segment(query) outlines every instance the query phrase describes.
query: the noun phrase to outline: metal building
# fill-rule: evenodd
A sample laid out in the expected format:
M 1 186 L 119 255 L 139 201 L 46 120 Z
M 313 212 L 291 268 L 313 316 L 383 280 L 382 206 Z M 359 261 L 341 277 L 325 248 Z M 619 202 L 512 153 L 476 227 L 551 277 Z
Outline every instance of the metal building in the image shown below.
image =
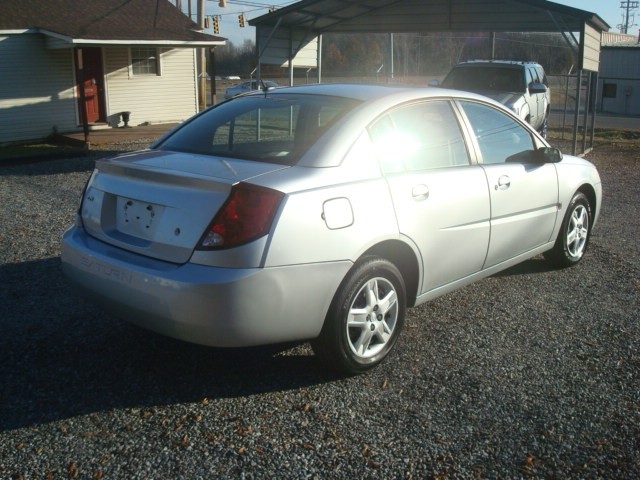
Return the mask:
M 600 75 L 598 89 L 599 94 L 597 108 L 599 112 L 619 114 L 630 116 L 640 116 L 640 45 L 638 37 L 632 35 L 614 34 L 608 34 L 602 37 Z

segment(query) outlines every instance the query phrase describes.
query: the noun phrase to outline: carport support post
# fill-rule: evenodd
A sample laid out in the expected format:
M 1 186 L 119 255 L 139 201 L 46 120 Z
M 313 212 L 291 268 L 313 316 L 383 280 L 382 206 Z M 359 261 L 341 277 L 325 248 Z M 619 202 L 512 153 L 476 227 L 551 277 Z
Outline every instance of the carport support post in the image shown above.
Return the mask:
M 592 75 L 589 71 L 587 81 L 587 87 L 585 99 L 585 104 L 583 124 L 583 133 L 582 154 L 587 153 L 587 128 L 588 124 L 589 116 L 591 112 L 591 105 L 592 83 Z
M 491 60 L 495 60 L 495 32 L 490 32 L 489 37 L 490 57 Z
M 598 88 L 599 78 L 598 72 L 592 72 L 593 82 L 592 97 L 590 103 L 590 107 L 592 111 L 591 123 L 590 132 L 590 147 L 593 148 L 594 142 L 595 129 L 596 113 L 596 103 L 598 95 Z
M 260 35 L 256 35 L 256 50 L 255 48 L 257 58 L 256 65 L 255 73 L 256 75 L 256 85 L 260 84 L 261 78 L 261 62 L 262 54 L 260 42 Z
M 322 83 L 322 36 L 321 33 L 318 37 L 317 59 L 317 65 L 318 84 Z
M 389 79 L 392 80 L 394 79 L 394 34 L 390 32 L 389 37 L 389 59 L 390 71 L 390 75 L 388 75 L 388 82 L 386 83 L 389 83 Z
M 211 106 L 215 105 L 217 102 L 216 88 L 217 89 L 215 76 L 216 72 L 215 65 L 215 47 L 209 47 L 209 58 L 208 63 L 210 80 L 211 84 Z
M 294 56 L 293 47 L 293 31 L 291 28 L 289 31 L 289 52 L 288 56 L 289 78 L 289 86 L 294 86 L 294 71 L 293 60 Z
M 577 76 L 576 85 L 576 97 L 574 117 L 573 134 L 573 138 L 572 155 L 576 155 L 577 151 L 577 139 L 579 116 L 580 110 L 581 96 L 581 92 L 582 76 L 583 70 L 579 69 Z

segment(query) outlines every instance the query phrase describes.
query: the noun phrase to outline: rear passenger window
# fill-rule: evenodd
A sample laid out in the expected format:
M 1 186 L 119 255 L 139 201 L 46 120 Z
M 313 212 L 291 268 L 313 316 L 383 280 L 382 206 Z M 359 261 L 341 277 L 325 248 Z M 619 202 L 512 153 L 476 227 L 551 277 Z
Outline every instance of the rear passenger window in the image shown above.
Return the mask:
M 535 150 L 534 141 L 529 131 L 512 118 L 496 109 L 473 102 L 460 102 L 475 133 L 484 164 L 494 164 L 512 162 L 526 161 L 527 155 Z
M 369 133 L 377 151 L 383 171 L 387 173 L 406 171 L 417 171 L 468 165 L 469 157 L 458 123 L 449 102 L 442 100 L 410 105 L 393 110 L 370 126 Z

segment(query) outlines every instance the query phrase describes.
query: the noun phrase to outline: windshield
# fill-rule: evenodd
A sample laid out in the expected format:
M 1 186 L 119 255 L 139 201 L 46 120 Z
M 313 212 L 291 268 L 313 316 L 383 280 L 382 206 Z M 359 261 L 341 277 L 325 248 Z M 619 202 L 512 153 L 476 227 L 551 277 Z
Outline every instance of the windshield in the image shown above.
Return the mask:
M 442 87 L 474 92 L 523 92 L 525 89 L 525 83 L 521 69 L 505 67 L 491 66 L 468 66 L 454 68 L 444 80 Z
M 360 102 L 352 99 L 319 95 L 291 94 L 271 94 L 241 97 L 222 104 L 203 113 L 185 124 L 156 148 L 163 150 L 176 151 L 292 165 L 317 141 L 324 132 Z

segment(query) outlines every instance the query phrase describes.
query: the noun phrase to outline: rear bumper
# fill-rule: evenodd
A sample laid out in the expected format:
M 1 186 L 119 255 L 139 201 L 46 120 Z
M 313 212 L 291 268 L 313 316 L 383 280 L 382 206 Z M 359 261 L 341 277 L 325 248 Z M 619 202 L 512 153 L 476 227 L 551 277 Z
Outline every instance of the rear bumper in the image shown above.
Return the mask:
M 177 265 L 152 259 L 117 248 L 90 237 L 82 228 L 74 226 L 64 234 L 62 244 L 62 263 L 65 274 L 80 289 L 113 315 L 159 333 L 189 342 L 218 347 L 239 347 L 308 339 L 318 336 L 334 294 L 352 264 L 346 261 L 267 268 L 243 269 L 220 268 L 191 264 Z

